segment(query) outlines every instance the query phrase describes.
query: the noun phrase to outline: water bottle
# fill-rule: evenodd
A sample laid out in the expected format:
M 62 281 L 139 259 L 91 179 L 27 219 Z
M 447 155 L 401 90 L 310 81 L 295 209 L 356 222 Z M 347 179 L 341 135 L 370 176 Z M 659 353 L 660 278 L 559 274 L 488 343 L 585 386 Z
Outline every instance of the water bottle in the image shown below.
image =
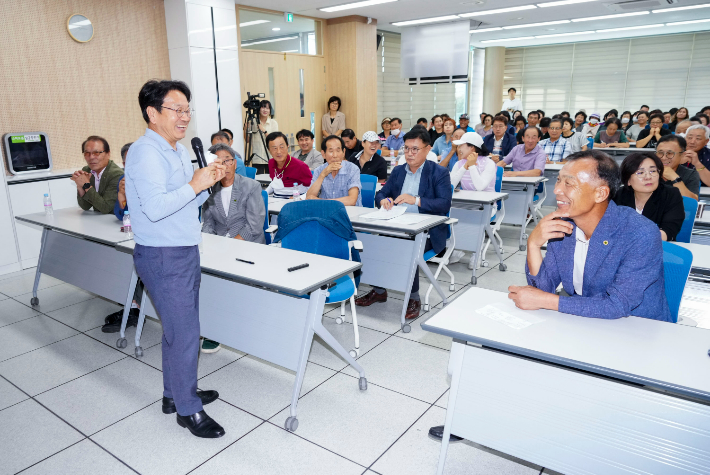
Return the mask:
M 295 200 L 299 200 L 300 198 L 300 192 L 298 188 L 295 188 L 294 192 L 293 190 L 293 199 Z
M 48 193 L 45 193 L 44 196 L 43 201 L 44 205 L 45 215 L 53 215 L 53 208 L 51 198 Z
M 129 211 L 124 212 L 123 221 L 124 232 L 127 233 L 127 237 L 132 240 L 133 236 Z

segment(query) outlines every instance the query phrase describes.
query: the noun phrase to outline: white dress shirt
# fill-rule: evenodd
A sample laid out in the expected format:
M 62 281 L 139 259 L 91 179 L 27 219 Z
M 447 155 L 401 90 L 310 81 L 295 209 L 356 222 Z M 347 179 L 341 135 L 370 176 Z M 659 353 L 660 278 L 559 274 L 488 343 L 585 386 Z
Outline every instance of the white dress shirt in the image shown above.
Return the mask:
M 522 111 L 522 102 L 516 96 L 516 98 L 512 100 L 509 98 L 504 101 L 503 105 L 502 110 L 510 111 L 511 110 L 513 111 L 518 110 Z
M 589 239 L 586 239 L 584 232 L 578 227 L 576 229 L 576 242 L 574 255 L 573 274 L 573 286 L 576 294 L 582 296 L 584 272 L 589 245 Z
M 221 196 L 220 196 L 225 214 L 225 216 L 229 216 L 228 215 L 230 204 L 233 185 L 228 186 L 230 187 L 224 187 L 220 190 Z

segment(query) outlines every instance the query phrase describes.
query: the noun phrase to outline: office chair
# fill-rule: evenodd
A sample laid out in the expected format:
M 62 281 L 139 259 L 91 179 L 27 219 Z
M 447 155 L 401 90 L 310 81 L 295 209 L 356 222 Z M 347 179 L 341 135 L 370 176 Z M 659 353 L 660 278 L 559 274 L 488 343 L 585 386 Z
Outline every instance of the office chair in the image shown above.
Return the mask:
M 498 232 L 500 229 L 505 216 L 505 208 L 503 200 L 499 200 L 496 204 L 497 208 L 497 212 L 490 220 L 491 233 L 497 241 L 493 244 L 499 247 L 502 254 L 503 252 L 503 242 Z M 491 241 L 490 236 L 486 236 L 486 240 L 481 253 L 481 259 L 479 259 L 479 266 L 488 267 L 489 263 L 486 259 L 486 254 Z M 495 190 L 496 192 L 500 192 L 502 187 L 502 180 L 504 171 L 504 167 L 497 167 L 496 175 Z
M 541 208 L 547 196 L 545 181 L 538 183 L 532 203 L 530 214 L 526 220 L 525 228 L 534 220 L 536 225 L 537 223 L 538 216 L 541 220 L 544 217 L 541 211 Z
M 255 179 L 256 175 L 256 171 L 257 171 L 255 167 L 245 167 L 246 169 L 246 175 L 248 178 Z
M 683 201 L 685 213 L 685 217 L 681 229 L 676 237 L 676 242 L 691 243 L 691 236 L 698 206 L 698 200 L 683 196 Z
M 454 226 L 459 220 L 455 218 L 450 218 L 450 211 L 447 215 L 448 220 L 443 223 L 447 225 L 447 238 L 445 251 L 443 257 L 437 257 L 437 253 L 433 250 L 426 251 L 423 257 L 426 262 L 431 262 L 439 264 L 433 278 L 437 279 L 442 270 L 450 276 L 451 282 L 448 289 L 453 292 L 455 289 L 455 276 L 447 267 L 451 255 L 455 249 L 455 241 Z M 423 310 L 428 312 L 429 308 L 429 297 L 434 285 L 430 283 L 425 296 Z M 453 196 L 454 187 L 452 184 L 451 188 Z
M 362 189 L 362 207 L 375 208 L 375 198 L 377 183 L 377 177 L 372 175 L 365 174 L 361 174 L 360 178 Z
M 679 310 L 684 290 L 691 268 L 693 256 L 691 251 L 670 242 L 663 242 L 663 254 L 664 276 L 666 297 L 671 315 L 673 323 L 677 323 Z
M 274 233 L 278 230 L 278 226 L 269 224 L 268 200 L 269 198 L 268 194 L 266 190 L 262 190 L 262 197 L 264 202 L 265 210 L 264 232 L 265 236 L 265 240 L 267 245 L 271 244 Z

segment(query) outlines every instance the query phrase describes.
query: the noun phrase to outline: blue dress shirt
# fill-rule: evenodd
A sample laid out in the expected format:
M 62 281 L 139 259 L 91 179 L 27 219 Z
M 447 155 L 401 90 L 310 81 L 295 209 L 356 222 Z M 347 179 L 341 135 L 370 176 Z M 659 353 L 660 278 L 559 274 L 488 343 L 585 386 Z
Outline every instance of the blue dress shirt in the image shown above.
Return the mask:
M 356 206 L 362 206 L 360 172 L 359 168 L 348 161 L 344 160 L 341 168 L 336 175 L 334 179 L 331 173 L 325 177 L 322 183 L 319 197 L 323 199 L 334 199 L 347 197 L 350 189 L 354 187 L 358 187 L 358 194 Z M 328 166 L 327 162 L 320 166 L 313 171 L 314 182 L 319 177 L 322 172 Z
M 420 166 L 415 173 L 412 173 L 408 164 L 404 164 L 406 175 L 402 187 L 401 194 L 408 194 L 412 196 L 418 196 L 419 192 L 421 178 L 424 167 Z M 402 205 L 406 206 L 409 213 L 419 213 L 419 208 L 417 205 L 413 205 L 402 203 Z

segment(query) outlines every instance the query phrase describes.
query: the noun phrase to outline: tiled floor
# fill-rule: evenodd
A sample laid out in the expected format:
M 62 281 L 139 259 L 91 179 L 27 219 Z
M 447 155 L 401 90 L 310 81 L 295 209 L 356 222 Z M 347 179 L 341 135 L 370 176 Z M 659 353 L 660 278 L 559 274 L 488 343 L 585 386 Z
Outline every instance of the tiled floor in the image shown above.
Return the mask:
M 245 354 L 227 349 L 200 356 L 198 375 L 201 389 L 218 389 L 221 398 L 205 410 L 226 428 L 226 436 L 216 440 L 196 439 L 161 412 L 161 324 L 148 320 L 142 336 L 143 358 L 133 357 L 133 328 L 128 331 L 128 347 L 119 351 L 115 346 L 117 335 L 100 332 L 104 317 L 120 307 L 58 280 L 42 277 L 38 310 L 29 307 L 34 272 L 27 271 L 0 277 L 0 428 L 0 474 L 188 474 L 388 475 L 435 474 L 440 444 L 427 436 L 428 427 L 444 423 L 449 383 L 446 372 L 451 339 L 421 330 L 421 323 L 441 310 L 441 298 L 433 291 L 430 310 L 412 323 L 412 332 L 402 334 L 399 323 L 403 294 L 391 291 L 388 302 L 358 309 L 361 345 L 360 361 L 368 374 L 368 390 L 360 392 L 355 372 L 317 338 L 313 343 L 299 405 L 299 428 L 294 434 L 284 430 L 294 373 Z M 446 474 L 540 475 L 543 468 L 469 442 L 452 444 L 447 461 Z M 479 287 L 501 290 L 512 284 L 524 284 L 524 253 L 517 250 L 518 228 L 503 228 L 507 272 L 499 271 L 493 250 L 487 255 L 492 266 L 476 271 Z M 328 305 L 323 321 L 326 328 L 349 350 L 354 343 L 350 308 L 346 306 L 345 323 L 336 324 L 340 308 Z M 446 293 L 454 299 L 471 287 L 466 258 L 450 267 L 456 276 L 455 291 L 449 291 L 445 274 L 439 278 Z M 425 293 L 429 282 L 421 277 L 421 292 Z

